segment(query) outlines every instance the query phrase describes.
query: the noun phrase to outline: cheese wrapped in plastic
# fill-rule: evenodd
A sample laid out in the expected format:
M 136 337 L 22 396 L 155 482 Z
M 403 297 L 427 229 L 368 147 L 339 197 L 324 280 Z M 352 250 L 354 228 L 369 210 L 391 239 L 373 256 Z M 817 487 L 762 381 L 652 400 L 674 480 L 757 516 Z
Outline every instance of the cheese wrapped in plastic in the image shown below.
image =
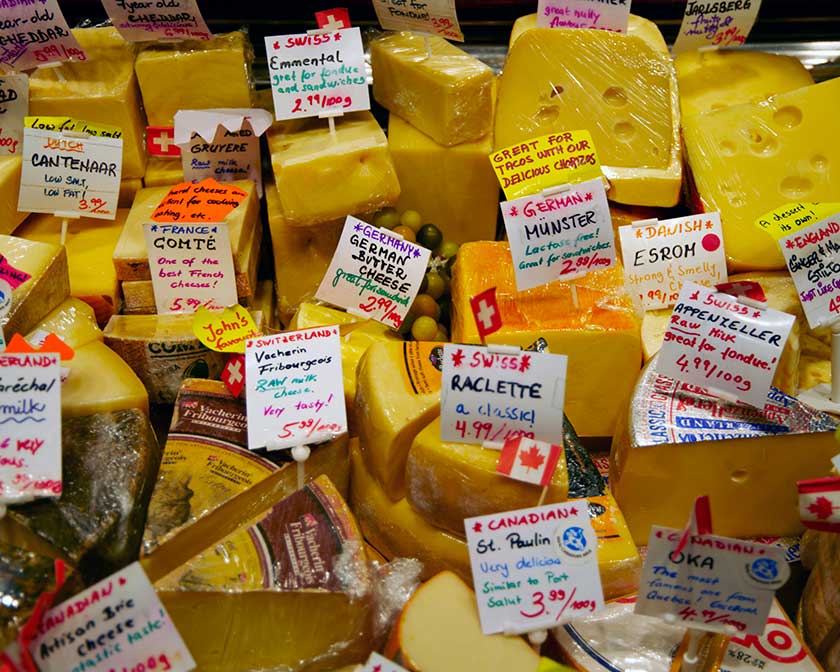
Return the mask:
M 250 108 L 254 87 L 251 75 L 253 50 L 246 34 L 240 30 L 229 33 L 216 35 L 208 41 L 185 41 L 173 43 L 155 43 L 143 47 L 137 56 L 135 67 L 146 113 L 151 126 L 173 126 L 175 112 L 184 109 Z
M 184 176 L 181 157 L 165 157 L 153 156 L 149 157 L 143 182 L 145 187 L 171 186 L 180 183 L 184 181 Z
M 557 131 L 589 130 L 604 173 L 610 182 L 609 199 L 620 203 L 669 207 L 677 204 L 681 189 L 682 163 L 679 130 L 679 110 L 675 69 L 667 54 L 639 37 L 596 30 L 535 28 L 526 31 L 515 41 L 508 55 L 499 84 L 494 141 L 496 149 L 506 148 Z
M 144 137 L 146 123 L 142 108 L 134 67 L 136 48 L 124 40 L 113 27 L 73 28 L 72 33 L 87 54 L 87 60 L 66 61 L 55 67 L 37 69 L 30 77 L 30 91 L 29 114 L 33 116 L 67 116 L 86 121 L 118 126 L 122 131 L 123 153 L 122 178 L 142 178 L 145 172 L 146 156 Z M 179 88 L 167 85 L 167 90 L 175 91 Z
M 22 158 L 18 156 L 1 156 L 0 161 L 0 234 L 11 234 L 21 222 L 26 218 L 29 213 L 21 212 L 17 210 L 22 167 Z
M 373 95 L 377 102 L 394 114 L 398 115 L 441 145 L 449 146 L 478 140 L 491 132 L 494 72 L 485 64 L 444 39 L 436 36 L 423 36 L 408 32 L 386 34 L 372 41 L 370 46 L 373 75 Z

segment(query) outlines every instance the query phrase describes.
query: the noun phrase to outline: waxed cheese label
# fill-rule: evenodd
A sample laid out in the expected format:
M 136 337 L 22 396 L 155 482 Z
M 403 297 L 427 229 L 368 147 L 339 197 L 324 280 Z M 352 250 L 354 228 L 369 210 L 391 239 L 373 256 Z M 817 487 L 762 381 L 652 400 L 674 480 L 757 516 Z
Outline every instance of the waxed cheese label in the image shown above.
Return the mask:
M 550 628 L 598 611 L 604 607 L 603 593 L 598 565 L 597 542 L 585 501 L 572 501 L 465 519 L 464 523 L 482 631 L 486 636 L 497 633 L 518 634 Z
M 281 120 L 343 114 L 371 109 L 360 28 L 348 28 L 326 33 L 267 36 L 265 41 L 276 120 Z
M 709 288 L 724 282 L 728 279 L 720 214 L 713 212 L 665 220 L 654 220 L 636 223 L 619 228 L 625 276 L 628 290 L 634 300 L 646 310 L 669 307 L 675 304 L 686 279 Z
M 4 3 L 2 17 L 0 24 L 0 64 L 10 70 L 19 72 L 71 60 L 83 61 L 87 60 L 87 55 L 71 32 L 66 20 L 62 13 L 57 0 L 24 1 Z
M 626 34 L 628 25 L 631 4 L 631 0 L 614 0 L 608 3 L 601 0 L 539 0 L 537 14 L 537 26 L 544 28 L 564 28 L 597 29 Z
M 652 526 L 636 605 L 635 613 L 663 618 L 666 622 L 729 635 L 759 635 L 763 634 L 776 589 L 784 585 L 791 573 L 782 548 L 709 534 L 685 534 L 683 530 Z
M 686 8 L 679 32 L 672 50 L 673 55 L 692 50 L 708 47 L 738 47 L 744 44 L 756 20 L 762 0 L 687 0 Z
M 105 9 L 114 26 L 125 40 L 131 42 L 143 42 L 159 40 L 171 41 L 188 40 L 210 40 L 212 35 L 201 14 L 196 0 L 102 0 Z
M 414 395 L 421 395 L 439 392 L 441 388 L 441 376 L 443 357 L 443 344 L 434 342 L 405 341 L 403 345 L 403 365 L 401 369 L 406 389 Z
M 222 310 L 238 302 L 228 225 L 224 223 L 189 223 L 177 224 L 151 222 L 143 225 L 157 313 L 192 313 L 200 306 L 213 310 Z
M 464 37 L 458 21 L 455 0 L 372 0 L 374 9 L 381 26 L 385 30 L 418 32 L 439 36 L 453 41 L 464 42 Z
M 416 243 L 406 240 L 386 229 L 378 228 L 354 217 L 348 216 L 334 255 L 315 295 L 319 299 L 347 309 L 352 314 L 375 320 L 395 329 L 399 328 L 418 292 L 427 268 L 430 250 Z
M 661 374 L 708 389 L 722 398 L 740 401 L 759 408 L 764 407 L 783 350 L 796 318 L 792 315 L 770 309 L 764 309 L 742 303 L 734 297 L 691 282 L 686 282 L 675 305 L 656 364 L 656 370 Z
M 24 120 L 28 112 L 29 94 L 29 77 L 25 75 L 0 75 L 0 156 L 19 156 L 22 151 Z
M 536 194 L 500 203 L 513 261 L 517 291 L 523 291 L 557 280 L 569 280 L 583 276 L 592 271 L 608 268 L 616 263 L 615 240 L 607 198 L 601 178 L 595 178 L 572 186 L 567 190 L 549 195 Z
M 441 440 L 446 441 L 480 444 L 500 449 L 506 440 L 519 436 L 560 444 L 563 439 L 563 416 L 567 363 L 566 355 L 521 351 L 513 349 L 503 351 L 490 347 L 446 343 L 443 348 L 441 403 Z
M 188 672 L 197 666 L 139 563 L 135 562 L 46 612 L 29 649 L 37 668 L 42 672 L 63 672 L 92 669 L 100 665 L 106 670 L 168 670 L 172 672 Z

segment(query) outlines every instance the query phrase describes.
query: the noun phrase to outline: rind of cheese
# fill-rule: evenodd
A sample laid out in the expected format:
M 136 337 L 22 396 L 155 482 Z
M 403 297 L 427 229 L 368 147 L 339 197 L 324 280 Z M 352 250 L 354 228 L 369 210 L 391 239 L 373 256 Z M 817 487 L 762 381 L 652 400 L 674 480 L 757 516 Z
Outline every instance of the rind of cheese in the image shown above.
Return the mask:
M 0 161 L 0 234 L 11 234 L 26 217 L 30 213 L 18 211 L 18 204 L 22 166 L 22 156 L 1 156 Z
M 151 280 L 151 276 L 144 234 L 144 224 L 152 221 L 152 214 L 169 192 L 170 187 L 154 187 L 143 189 L 139 192 L 127 217 L 120 237 L 114 250 L 113 261 L 119 281 L 132 280 Z M 251 181 L 236 181 L 229 183 L 246 191 L 248 195 L 242 203 L 231 211 L 223 220 L 228 224 L 234 267 L 237 274 L 247 273 L 254 233 L 258 226 L 259 206 L 255 183 Z
M 0 235 L 0 252 L 14 269 L 28 273 L 32 277 L 13 290 L 9 311 L 0 320 L 0 324 L 8 342 L 15 333 L 24 334 L 32 330 L 40 320 L 63 301 L 70 294 L 70 285 L 67 254 L 63 247 L 47 243 L 35 242 L 12 236 Z
M 90 305 L 76 298 L 68 298 L 42 319 L 31 333 L 26 334 L 25 339 L 30 340 L 36 336 L 36 331 L 42 331 L 55 334 L 66 344 L 75 350 L 93 341 L 103 341 L 103 335 L 97 324 L 94 312 Z
M 696 206 L 703 211 L 720 211 L 729 271 L 784 270 L 786 265 L 776 240 L 755 226 L 755 220 L 772 209 L 792 201 L 813 202 L 829 201 L 840 193 L 840 172 L 831 168 L 840 163 L 840 144 L 825 138 L 824 130 L 834 123 L 833 110 L 840 106 L 840 77 L 777 95 L 758 104 L 745 103 L 705 114 L 686 117 L 683 121 L 683 136 L 698 202 Z
M 512 479 L 495 471 L 500 456 L 498 451 L 485 449 L 478 445 L 441 441 L 441 426 L 439 418 L 419 432 L 412 443 L 408 455 L 406 467 L 407 498 L 413 509 L 434 525 L 459 535 L 464 535 L 464 519 L 472 517 L 531 507 L 541 498 L 539 486 Z M 569 487 L 565 456 L 561 457 L 553 474 L 545 498 L 545 503 L 562 502 L 567 499 Z
M 385 135 L 372 114 L 366 111 L 347 114 L 335 119 L 335 134 L 331 133 L 326 120 L 314 118 L 275 123 L 266 134 L 281 212 L 287 226 L 311 226 L 345 218 L 349 214 L 372 212 L 396 203 L 400 189 Z
M 135 67 L 146 113 L 151 126 L 174 126 L 174 114 L 182 109 L 250 108 L 254 88 L 251 78 L 251 67 L 254 55 L 246 34 L 240 30 L 229 33 L 216 35 L 208 41 L 188 41 L 167 44 L 159 43 L 143 47 L 136 58 Z
M 86 121 L 114 125 L 122 129 L 123 151 L 122 178 L 142 178 L 145 172 L 146 156 L 144 137 L 146 123 L 142 108 L 134 67 L 136 48 L 121 37 L 114 27 L 74 28 L 72 33 L 87 54 L 85 61 L 66 61 L 53 68 L 40 68 L 30 76 L 30 91 L 29 114 L 33 116 L 68 116 Z
M 485 672 L 535 672 L 540 663 L 539 655 L 521 637 L 496 634 L 487 636 L 482 633 L 475 594 L 468 585 L 451 572 L 443 572 L 436 575 L 417 589 L 404 607 L 395 626 L 391 639 L 384 654 L 413 672 L 461 672 L 467 670 L 481 670 Z
M 677 204 L 680 195 L 682 168 L 676 74 L 670 58 L 640 38 L 597 30 L 536 28 L 522 33 L 509 52 L 500 81 L 495 122 L 495 148 L 501 149 L 561 130 L 584 129 L 590 131 L 604 174 L 610 182 L 609 199 L 620 203 L 669 207 Z
M 171 186 L 180 183 L 184 181 L 184 176 L 182 164 L 182 159 L 179 157 L 163 157 L 153 156 L 149 157 L 144 178 L 144 186 L 148 188 L 152 187 Z
M 637 379 L 642 360 L 640 326 L 631 300 L 625 290 L 621 265 L 591 273 L 572 282 L 576 285 L 579 309 L 575 309 L 569 283 L 555 282 L 522 292 L 516 290 L 513 267 L 508 244 L 503 242 L 474 242 L 461 246 L 452 274 L 452 342 L 481 343 L 468 299 L 494 286 L 503 326 L 499 331 L 487 336 L 487 342 L 527 347 L 540 337 L 546 338 L 551 353 L 568 355 L 565 412 L 580 436 L 612 436 L 618 417 Z
M 492 97 L 494 74 L 488 66 L 441 37 L 423 36 L 407 32 L 386 34 L 370 43 L 373 77 L 373 95 L 376 101 L 391 112 L 398 115 L 441 145 L 448 146 L 479 140 L 492 130 Z

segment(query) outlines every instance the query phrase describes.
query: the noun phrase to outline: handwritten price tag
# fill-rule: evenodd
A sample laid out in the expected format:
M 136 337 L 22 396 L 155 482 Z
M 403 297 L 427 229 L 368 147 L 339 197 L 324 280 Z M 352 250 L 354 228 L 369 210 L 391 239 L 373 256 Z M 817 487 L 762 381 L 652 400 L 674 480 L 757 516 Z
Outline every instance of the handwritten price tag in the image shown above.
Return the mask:
M 102 0 L 105 9 L 113 24 L 125 40 L 131 42 L 141 42 L 165 39 L 166 40 L 209 40 L 212 36 L 200 12 L 196 0 L 169 0 L 153 3 L 148 0 L 143 1 L 121 0 Z
M 373 0 L 373 6 L 382 28 L 386 30 L 421 32 L 440 36 L 450 40 L 464 42 L 464 37 L 459 25 L 456 11 L 455 0 L 397 0 Z
M 248 445 L 251 450 L 263 448 L 278 449 L 325 441 L 347 431 L 347 423 L 344 396 L 339 331 L 337 325 L 282 333 L 274 336 L 258 338 L 248 341 L 246 348 L 246 393 L 248 424 Z
M 563 435 L 563 412 L 567 359 L 566 355 L 521 351 L 502 354 L 481 346 L 445 344 L 443 354 L 441 405 L 441 437 L 443 441 L 483 444 L 498 444 L 499 449 L 507 439 L 520 436 L 559 444 Z
M 19 155 L 22 150 L 24 119 L 28 111 L 29 95 L 29 79 L 27 75 L 8 75 L 0 77 L 0 156 L 7 155 Z
M 716 292 L 692 282 L 686 282 L 675 306 L 656 365 L 657 372 L 686 383 L 695 384 L 728 398 L 733 398 L 759 408 L 763 408 L 783 349 L 795 320 L 795 316 L 770 309 L 763 310 L 740 303 L 732 296 Z
M 668 307 L 675 303 L 685 280 L 689 280 L 705 286 L 712 286 L 727 281 L 727 273 L 720 214 L 715 212 L 653 222 L 647 225 L 632 225 L 619 227 L 625 275 L 628 286 L 645 310 Z
M 598 29 L 622 33 L 626 33 L 628 24 L 631 0 L 618 0 L 611 4 L 605 3 L 600 0 L 538 0 L 537 26 L 545 28 L 565 28 Z
M 10 354 L 2 353 L 0 357 L 0 386 L 3 402 L 0 406 L 0 501 L 7 503 L 41 497 L 57 497 L 62 493 L 61 442 L 61 392 L 59 355 L 52 353 Z
M 517 289 L 522 291 L 557 280 L 568 280 L 583 276 L 591 271 L 611 267 L 616 261 L 614 236 L 609 208 L 602 180 L 597 178 L 576 185 L 567 191 L 550 196 L 528 196 L 500 203 L 511 250 Z
M 597 539 L 590 520 L 586 501 L 579 500 L 465 519 L 464 523 L 482 630 L 487 635 L 501 632 L 519 634 L 552 627 L 603 609 L 603 594 L 597 560 Z
M 755 22 L 762 0 L 688 0 L 679 33 L 672 50 L 674 55 L 691 50 L 709 46 L 726 47 L 734 47 L 743 45 Z
M 789 576 L 790 571 L 783 548 L 713 535 L 693 535 L 680 553 L 675 550 L 683 534 L 683 530 L 652 526 L 635 612 L 643 615 L 663 617 L 670 621 L 697 629 L 741 635 L 763 634 L 776 589 L 783 587 Z
M 415 243 L 399 238 L 387 230 L 375 227 L 348 215 L 334 256 L 316 293 L 317 298 L 345 308 L 354 314 L 365 316 L 397 329 L 401 324 L 418 292 L 424 276 L 430 255 L 430 250 Z
M 222 310 L 238 302 L 228 225 L 224 222 L 208 224 L 181 224 L 149 223 L 143 225 L 156 305 L 157 314 L 174 313 L 192 313 L 200 306 L 215 310 Z
M 107 669 L 126 671 L 153 670 L 185 672 L 195 669 L 195 663 L 139 563 L 134 563 L 44 613 L 37 635 L 28 648 L 40 672 L 64 672 L 95 667 L 99 661 L 107 658 Z
M 14 2 L 5 4 L 0 25 L 0 63 L 10 69 L 18 72 L 49 64 L 72 60 L 84 61 L 88 58 L 80 45 L 72 34 L 56 0 L 40 0 L 36 2 Z
M 370 109 L 370 105 L 360 28 L 348 28 L 329 33 L 284 35 L 265 38 L 276 120 L 311 117 L 331 113 L 345 113 Z

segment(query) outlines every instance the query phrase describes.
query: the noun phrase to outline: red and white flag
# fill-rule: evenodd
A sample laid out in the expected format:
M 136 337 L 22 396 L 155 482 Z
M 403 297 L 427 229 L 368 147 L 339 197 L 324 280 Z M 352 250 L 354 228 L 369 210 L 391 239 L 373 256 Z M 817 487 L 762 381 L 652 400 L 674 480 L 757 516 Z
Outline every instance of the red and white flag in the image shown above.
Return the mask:
M 716 290 L 733 296 L 743 296 L 757 302 L 766 303 L 767 299 L 764 291 L 760 283 L 753 281 L 738 281 L 734 282 L 720 283 L 715 286 Z
M 540 485 L 544 487 L 549 485 L 562 452 L 561 446 L 523 437 L 508 438 L 502 449 L 497 466 L 497 472 L 504 474 L 511 478 Z
M 687 524 L 683 531 L 679 542 L 673 553 L 678 554 L 685 548 L 691 536 L 712 534 L 712 524 L 709 495 L 704 495 L 696 498 L 695 503 L 693 507 Z
M 350 28 L 351 24 L 348 9 L 341 7 L 315 12 L 316 21 L 319 29 L 334 30 L 338 30 Z
M 840 477 L 828 477 L 816 479 L 798 481 L 800 518 L 804 526 L 811 529 L 830 532 L 840 532 Z
M 502 325 L 501 315 L 496 298 L 496 287 L 492 287 L 471 298 L 470 303 L 481 341 L 484 342 L 486 336 L 498 331 Z
M 146 128 L 146 140 L 147 152 L 150 156 L 173 157 L 181 157 L 181 150 L 174 140 L 174 127 L 154 127 L 150 126 Z
M 239 396 L 245 384 L 245 355 L 240 353 L 231 353 L 229 356 L 221 374 L 221 379 L 230 393 L 235 397 Z

